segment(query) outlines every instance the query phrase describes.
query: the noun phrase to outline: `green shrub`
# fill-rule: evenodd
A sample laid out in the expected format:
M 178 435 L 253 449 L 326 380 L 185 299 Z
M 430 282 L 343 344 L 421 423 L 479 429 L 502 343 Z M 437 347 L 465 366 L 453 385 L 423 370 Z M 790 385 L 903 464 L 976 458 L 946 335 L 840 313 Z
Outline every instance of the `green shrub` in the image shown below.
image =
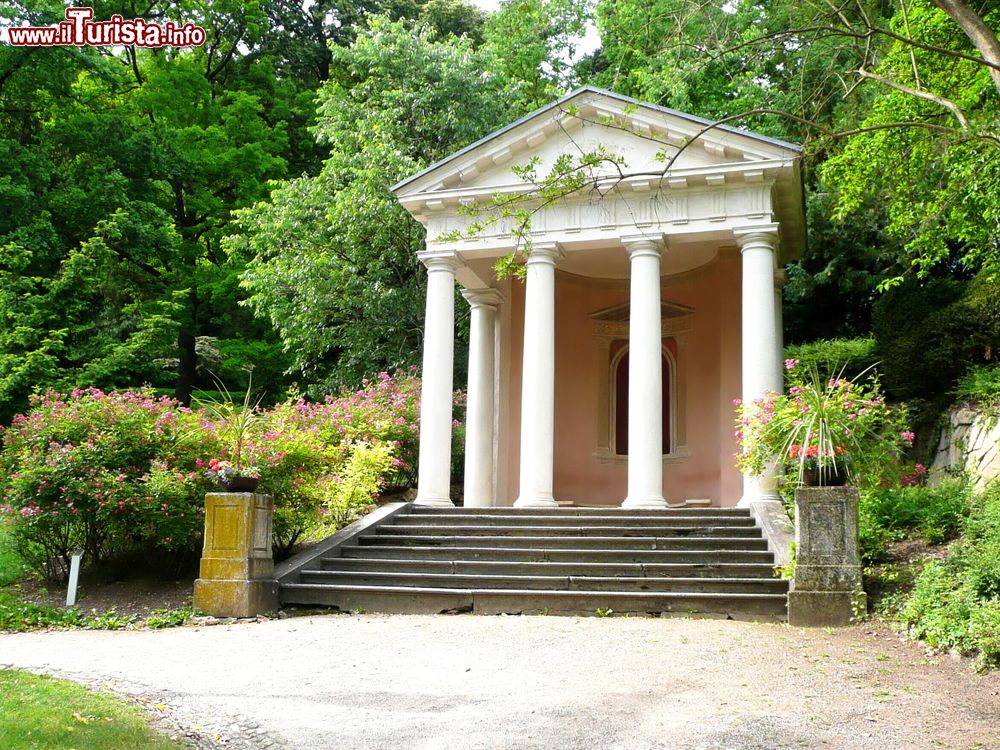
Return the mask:
M 958 399 L 970 401 L 988 407 L 995 407 L 1000 406 L 1000 364 L 990 366 L 979 366 L 971 368 L 968 372 L 959 379 L 956 389 L 956 395 Z
M 79 625 L 83 622 L 83 616 L 79 610 L 72 608 L 57 608 L 24 601 L 8 592 L 0 591 L 0 631 L 22 631 L 44 627 L 61 627 Z
M 970 491 L 966 481 L 959 479 L 950 479 L 933 486 L 876 487 L 864 490 L 861 495 L 860 508 L 860 529 L 863 553 L 869 562 L 879 559 L 887 543 L 899 540 L 916 531 L 925 542 L 932 544 L 939 544 L 954 537 L 961 527 L 962 521 L 969 511 Z
M 883 524 L 881 513 L 876 496 L 869 492 L 861 492 L 859 502 L 859 542 L 862 561 L 866 564 L 871 564 L 884 559 L 889 544 L 897 540 L 898 535 Z
M 0 518 L 0 589 L 16 581 L 27 571 L 29 567 L 13 548 L 9 530 Z
M 392 465 L 393 458 L 391 445 L 385 442 L 372 444 L 361 442 L 356 444 L 335 481 L 327 484 L 322 498 L 324 515 L 337 527 L 342 527 L 354 521 L 365 507 L 371 503 L 373 490 L 381 487 L 386 476 Z
M 857 378 L 877 364 L 876 343 L 871 336 L 851 339 L 826 339 L 785 347 L 785 358 L 798 360 L 806 370 L 814 368 L 824 376 L 829 377 L 843 372 L 843 376 L 849 379 Z
M 971 651 L 977 652 L 980 666 L 993 668 L 1000 667 L 1000 599 L 981 601 L 971 610 L 968 631 L 968 639 Z
M 116 630 L 140 628 L 157 629 L 180 626 L 194 615 L 194 609 L 187 607 L 172 610 L 166 609 L 154 609 L 145 619 L 139 615 L 118 613 L 114 608 L 101 612 L 91 611 L 90 615 L 75 607 L 51 606 L 23 600 L 13 591 L 0 591 L 0 631 L 20 632 L 44 628 L 82 628 L 94 630 Z
M 973 503 L 972 511 L 963 525 L 963 537 L 950 549 L 950 558 L 957 569 L 961 569 L 963 576 L 979 597 L 1000 599 L 1000 481 L 993 481 Z
M 947 564 L 936 559 L 926 563 L 916 581 L 914 588 L 901 613 L 901 618 L 909 627 L 910 634 L 926 641 L 935 648 L 957 648 L 963 651 L 970 651 L 968 628 L 971 611 L 975 608 L 976 600 L 971 591 L 957 580 Z
M 362 508 L 371 504 L 381 489 L 415 485 L 418 447 L 417 416 L 420 382 L 414 371 L 391 374 L 383 372 L 356 391 L 346 391 L 314 403 L 294 396 L 266 413 L 261 421 L 261 434 L 248 445 L 251 462 L 261 467 L 261 489 L 275 495 L 274 538 L 277 555 L 283 558 L 302 537 L 333 531 L 353 519 Z
M 980 666 L 1000 666 L 1000 482 L 994 482 L 972 503 L 969 515 L 962 521 L 962 537 L 951 545 L 946 560 L 927 562 L 917 578 L 914 588 L 901 611 L 900 618 L 913 636 L 925 639 L 931 645 L 938 648 L 954 648 L 963 653 L 977 655 Z
M 873 328 L 885 386 L 894 398 L 903 400 L 924 399 L 935 401 L 951 391 L 960 377 L 974 364 L 982 364 L 1000 348 L 1000 307 L 997 282 L 983 275 L 970 282 L 951 279 L 911 280 L 886 292 L 876 304 L 873 317 Z

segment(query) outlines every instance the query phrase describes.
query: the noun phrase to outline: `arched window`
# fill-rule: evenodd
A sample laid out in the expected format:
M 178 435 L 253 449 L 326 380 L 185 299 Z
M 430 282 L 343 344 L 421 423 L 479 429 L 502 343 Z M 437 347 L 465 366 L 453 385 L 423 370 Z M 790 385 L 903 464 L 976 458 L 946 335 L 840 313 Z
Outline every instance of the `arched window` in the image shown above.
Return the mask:
M 596 337 L 597 372 L 595 438 L 594 458 L 603 463 L 628 463 L 628 383 L 629 303 L 625 302 L 590 313 Z M 661 331 L 663 386 L 663 461 L 668 462 L 685 462 L 689 457 L 686 420 L 687 356 L 687 342 L 694 316 L 694 309 L 668 300 L 661 304 Z
M 611 381 L 613 394 L 611 422 L 613 426 L 612 451 L 615 456 L 628 456 L 629 364 L 628 347 L 624 347 L 612 361 Z M 671 353 L 665 346 L 662 351 L 662 451 L 664 455 L 673 453 L 671 421 L 675 370 Z

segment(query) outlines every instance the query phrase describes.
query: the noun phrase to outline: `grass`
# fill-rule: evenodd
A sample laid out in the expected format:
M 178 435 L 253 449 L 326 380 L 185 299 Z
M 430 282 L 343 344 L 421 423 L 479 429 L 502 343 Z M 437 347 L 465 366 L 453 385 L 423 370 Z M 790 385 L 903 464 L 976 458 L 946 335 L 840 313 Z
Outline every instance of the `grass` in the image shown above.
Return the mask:
M 14 670 L 0 670 L 0 749 L 10 750 L 178 750 L 190 745 L 160 735 L 152 729 L 139 709 L 112 696 L 94 693 L 74 683 Z M 190 609 L 154 611 L 144 622 L 134 617 L 117 616 L 113 611 L 102 615 L 85 616 L 79 610 L 44 606 L 21 600 L 15 585 L 27 572 L 26 566 L 10 548 L 4 529 L 0 525 L 0 630 L 22 630 L 53 626 L 75 626 L 112 629 L 137 625 L 151 628 L 168 627 L 180 624 L 193 613 Z
M 94 693 L 79 685 L 70 682 L 13 670 L 0 670 L 0 746 L 6 750 L 120 750 L 176 750 L 190 746 L 155 733 L 139 709 L 111 696 Z

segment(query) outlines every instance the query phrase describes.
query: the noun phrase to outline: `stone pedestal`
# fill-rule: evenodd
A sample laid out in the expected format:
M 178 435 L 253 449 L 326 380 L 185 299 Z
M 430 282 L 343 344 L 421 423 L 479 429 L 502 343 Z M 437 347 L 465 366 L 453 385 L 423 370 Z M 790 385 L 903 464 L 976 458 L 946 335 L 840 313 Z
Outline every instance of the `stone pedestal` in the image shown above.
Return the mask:
M 794 578 L 788 600 L 788 623 L 794 626 L 828 626 L 847 625 L 866 611 L 866 597 L 863 589 L 858 533 L 858 491 L 848 487 L 799 488 L 795 493 L 797 554 Z
M 278 585 L 275 579 L 271 543 L 273 501 L 270 495 L 251 493 L 208 493 L 206 497 L 204 547 L 200 565 L 200 577 L 194 583 L 194 608 L 219 617 L 251 617 L 278 609 Z

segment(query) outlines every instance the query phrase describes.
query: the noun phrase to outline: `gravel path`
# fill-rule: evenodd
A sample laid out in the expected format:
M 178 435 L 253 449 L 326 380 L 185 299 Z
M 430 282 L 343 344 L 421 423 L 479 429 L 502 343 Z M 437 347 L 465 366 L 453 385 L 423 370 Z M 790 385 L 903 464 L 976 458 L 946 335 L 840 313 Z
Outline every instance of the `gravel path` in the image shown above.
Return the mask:
M 1000 675 L 976 676 L 964 661 L 944 656 L 928 657 L 922 648 L 876 626 L 804 631 L 778 625 L 713 620 L 532 617 L 334 615 L 301 617 L 258 623 L 140 632 L 67 631 L 0 636 L 0 663 L 69 677 L 137 696 L 171 730 L 188 733 L 199 747 L 324 749 L 555 748 L 561 750 L 681 748 L 701 749 L 852 748 L 1000 748 Z

